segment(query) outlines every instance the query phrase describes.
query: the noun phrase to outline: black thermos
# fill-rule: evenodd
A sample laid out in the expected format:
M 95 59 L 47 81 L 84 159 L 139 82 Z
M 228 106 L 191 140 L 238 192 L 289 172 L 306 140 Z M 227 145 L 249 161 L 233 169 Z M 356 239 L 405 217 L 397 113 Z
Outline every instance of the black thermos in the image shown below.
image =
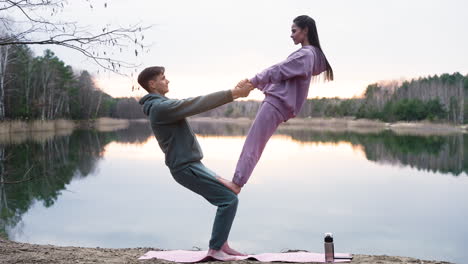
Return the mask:
M 324 243 L 325 253 L 325 262 L 334 262 L 334 250 L 333 237 L 332 233 L 325 233 Z

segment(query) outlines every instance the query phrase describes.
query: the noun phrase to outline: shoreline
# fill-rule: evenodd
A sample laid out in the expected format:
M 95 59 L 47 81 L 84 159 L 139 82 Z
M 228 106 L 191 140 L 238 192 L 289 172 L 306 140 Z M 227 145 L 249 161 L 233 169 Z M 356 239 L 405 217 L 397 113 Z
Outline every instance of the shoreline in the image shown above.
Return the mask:
M 380 121 L 365 119 L 343 118 L 293 118 L 284 123 L 279 126 L 278 130 L 284 129 L 293 130 L 305 130 L 320 131 L 343 132 L 372 133 L 377 133 L 387 131 L 392 131 L 398 134 L 423 135 L 446 135 L 463 133 L 468 133 L 468 125 L 456 125 L 444 123 L 433 123 L 425 121 L 417 122 L 402 122 L 388 123 Z M 195 122 L 216 122 L 232 124 L 249 125 L 254 121 L 252 119 L 244 118 L 223 118 L 201 117 L 192 117 L 188 120 Z
M 128 128 L 132 122 L 147 122 L 147 120 L 141 119 L 134 120 L 105 118 L 100 118 L 95 120 L 66 120 L 62 119 L 54 120 L 49 120 L 21 121 L 17 120 L 1 121 L 0 124 L 0 143 L 11 144 L 21 143 L 27 140 L 32 140 L 36 142 L 44 142 L 53 138 L 56 136 L 67 136 L 72 134 L 77 129 L 93 129 L 102 132 L 109 132 Z
M 325 128 L 339 128 L 351 130 L 355 128 L 361 128 L 389 130 L 411 130 L 440 131 L 468 133 L 468 124 L 460 125 L 456 125 L 448 123 L 438 123 L 426 121 L 412 122 L 399 121 L 393 123 L 389 123 L 377 120 L 365 119 L 354 119 L 353 117 L 329 118 L 313 117 L 315 118 L 293 118 L 280 125 L 287 127 L 306 125 L 313 125 Z M 69 120 L 65 119 L 49 120 L 34 120 L 30 121 L 14 120 L 0 121 L 0 134 L 18 132 L 39 132 L 63 130 L 79 128 L 94 128 L 98 130 L 107 130 L 108 128 L 117 127 L 125 128 L 132 122 L 148 122 L 148 119 L 118 119 L 105 117 L 92 120 Z M 237 118 L 223 117 L 202 117 L 194 116 L 187 119 L 191 121 L 202 122 L 215 122 L 241 124 L 251 124 L 254 120 L 244 117 Z
M 468 133 L 468 125 L 456 125 L 444 123 L 418 122 L 405 122 L 387 123 L 380 121 L 364 119 L 344 118 L 293 118 L 281 124 L 277 130 L 278 132 L 295 130 L 300 131 L 333 132 L 350 132 L 363 134 L 376 133 L 381 133 L 387 131 L 391 131 L 396 134 L 401 135 L 430 136 L 435 135 L 439 136 Z M 23 121 L 13 120 L 0 122 L 0 143 L 20 143 L 27 139 L 32 139 L 39 142 L 43 142 L 56 136 L 65 135 L 70 135 L 75 129 L 92 129 L 102 132 L 114 131 L 128 128 L 131 123 L 138 122 L 142 123 L 149 122 L 147 119 L 137 119 L 133 120 L 125 119 L 100 118 L 95 120 L 47 120 Z M 249 127 L 254 120 L 245 117 L 239 118 L 225 118 L 203 117 L 195 116 L 188 118 L 189 122 L 230 124 Z
M 95 263 L 125 263 L 129 264 L 146 263 L 168 264 L 173 262 L 162 260 L 153 259 L 147 260 L 138 260 L 139 257 L 151 250 L 162 250 L 148 247 L 126 248 L 121 248 L 115 249 L 111 248 L 89 247 L 80 247 L 43 245 L 14 242 L 0 238 L 0 263 L 76 263 L 80 264 Z M 385 264 L 393 264 L 397 263 L 402 264 L 406 263 L 443 264 L 454 264 L 450 262 L 431 260 L 423 260 L 414 258 L 397 256 L 356 254 L 350 263 L 355 264 L 372 264 L 376 263 Z M 243 263 L 261 263 L 257 261 L 244 260 L 242 261 L 230 261 L 226 263 L 242 262 Z
M 29 121 L 19 120 L 12 120 L 0 121 L 0 135 L 11 133 L 44 132 L 73 130 L 77 128 L 88 128 L 96 129 L 100 131 L 106 131 L 113 128 L 119 129 L 128 127 L 131 122 L 142 122 L 147 120 L 145 119 L 134 119 L 136 120 L 128 119 L 102 118 L 90 120 L 70 120 L 66 119 L 46 120 L 33 120 Z

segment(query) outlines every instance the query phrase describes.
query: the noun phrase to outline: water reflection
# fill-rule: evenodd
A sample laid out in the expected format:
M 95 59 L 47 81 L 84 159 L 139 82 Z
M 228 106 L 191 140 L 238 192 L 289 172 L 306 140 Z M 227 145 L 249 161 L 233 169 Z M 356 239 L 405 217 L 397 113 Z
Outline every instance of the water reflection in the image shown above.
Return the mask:
M 143 144 L 152 133 L 147 123 L 136 123 L 127 129 L 110 132 L 100 132 L 93 130 L 77 130 L 68 134 L 40 133 L 32 134 L 24 133 L 18 136 L 12 136 L 13 140 L 8 144 L 0 144 L 0 235 L 8 238 L 8 228 L 14 227 L 20 221 L 23 214 L 28 211 L 34 201 L 39 201 L 46 207 L 52 206 L 65 188 L 72 180 L 86 177 L 94 172 L 98 161 L 102 158 L 105 146 L 112 141 L 133 144 Z M 16 184 L 13 182 L 21 182 Z
M 363 149 L 368 160 L 386 164 L 401 165 L 408 166 L 427 171 L 446 173 L 457 176 L 463 173 L 468 174 L 468 159 L 464 159 L 464 153 L 468 153 L 468 135 L 463 134 L 437 135 L 401 135 L 391 131 L 387 131 L 371 133 L 365 133 L 345 131 L 330 131 L 310 130 L 305 127 L 300 129 L 293 127 L 281 126 L 275 134 L 288 135 L 294 140 L 303 143 L 332 143 L 347 142 L 356 147 Z M 208 136 L 245 136 L 248 131 L 249 124 L 222 123 L 206 122 L 193 122 L 192 127 L 197 134 Z M 463 140 L 467 137 L 467 141 Z
M 440 173 L 455 176 L 466 175 L 467 167 L 464 155 L 466 148 L 465 135 L 430 136 L 398 135 L 392 132 L 366 133 L 339 131 L 321 131 L 282 126 L 269 143 L 256 172 L 242 198 L 232 237 L 236 246 L 249 252 L 278 251 L 286 247 L 320 251 L 322 246 L 320 237 L 324 231 L 338 232 L 341 249 L 355 253 L 403 255 L 428 258 L 460 260 L 468 256 L 459 248 L 466 244 L 467 230 L 463 223 L 468 202 L 466 193 L 467 177 L 440 177 Z M 1 183 L 33 179 L 19 184 L 0 184 L 0 234 L 14 240 L 65 245 L 114 247 L 148 246 L 189 249 L 193 245 L 205 247 L 214 210 L 202 200 L 175 184 L 163 162 L 163 157 L 147 123 L 135 123 L 126 129 L 110 132 L 79 130 L 67 135 L 50 135 L 36 139 L 29 137 L 0 144 L 0 161 Z M 205 163 L 220 174 L 229 177 L 250 124 L 192 122 L 205 154 Z M 186 223 L 187 217 L 201 227 L 194 230 Z M 451 236 L 453 241 L 441 248 L 441 240 Z M 419 245 L 409 249 L 405 244 Z M 318 237 L 313 244 L 311 237 Z M 330 191 L 335 195 L 327 198 Z

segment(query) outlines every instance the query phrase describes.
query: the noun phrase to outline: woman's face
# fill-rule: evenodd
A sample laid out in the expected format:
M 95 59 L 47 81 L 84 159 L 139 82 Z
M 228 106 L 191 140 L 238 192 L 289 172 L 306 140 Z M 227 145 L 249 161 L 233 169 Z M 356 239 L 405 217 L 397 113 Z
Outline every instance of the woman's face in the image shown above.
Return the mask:
M 293 23 L 292 27 L 291 28 L 291 37 L 293 40 L 295 45 L 299 44 L 300 43 L 304 43 L 304 42 L 307 38 L 307 28 L 302 29 L 295 24 Z

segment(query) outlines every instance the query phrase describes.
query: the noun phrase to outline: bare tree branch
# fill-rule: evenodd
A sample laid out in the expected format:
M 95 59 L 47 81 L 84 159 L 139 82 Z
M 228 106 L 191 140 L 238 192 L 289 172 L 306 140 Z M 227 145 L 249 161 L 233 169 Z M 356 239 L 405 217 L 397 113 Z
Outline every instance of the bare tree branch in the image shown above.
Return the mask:
M 116 53 L 130 52 L 135 54 L 136 57 L 143 52 L 148 50 L 149 46 L 142 43 L 144 37 L 143 32 L 151 27 L 138 24 L 131 25 L 128 27 L 112 27 L 108 25 L 100 28 L 98 34 L 96 27 L 91 29 L 78 26 L 78 22 L 65 22 L 58 20 L 53 20 L 52 17 L 45 18 L 35 12 L 36 9 L 47 10 L 53 15 L 63 11 L 68 2 L 64 0 L 0 0 L 0 32 L 2 25 L 7 33 L 0 34 L 0 46 L 15 45 L 52 45 L 61 46 L 75 50 L 106 70 L 124 75 L 121 70 L 125 68 L 134 68 L 140 66 L 136 63 L 132 62 L 127 62 L 117 59 Z M 6 12 L 13 13 L 14 10 L 25 18 L 25 21 L 11 18 L 5 15 Z M 91 2 L 89 7 L 93 8 Z

